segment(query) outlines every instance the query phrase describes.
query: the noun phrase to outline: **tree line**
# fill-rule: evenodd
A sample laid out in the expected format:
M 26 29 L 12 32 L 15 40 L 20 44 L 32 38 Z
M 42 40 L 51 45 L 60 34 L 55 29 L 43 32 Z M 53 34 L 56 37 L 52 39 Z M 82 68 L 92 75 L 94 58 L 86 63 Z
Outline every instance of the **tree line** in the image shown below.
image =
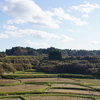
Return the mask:
M 6 49 L 5 53 L 7 54 L 5 55 L 35 55 L 44 54 L 48 54 L 51 52 L 49 51 L 56 50 L 57 50 L 61 52 L 62 56 L 91 56 L 96 55 L 100 56 L 100 50 L 78 50 L 64 49 L 60 49 L 53 47 L 52 47 L 45 49 L 39 48 L 41 49 L 36 49 L 29 47 L 13 47 L 10 49 Z

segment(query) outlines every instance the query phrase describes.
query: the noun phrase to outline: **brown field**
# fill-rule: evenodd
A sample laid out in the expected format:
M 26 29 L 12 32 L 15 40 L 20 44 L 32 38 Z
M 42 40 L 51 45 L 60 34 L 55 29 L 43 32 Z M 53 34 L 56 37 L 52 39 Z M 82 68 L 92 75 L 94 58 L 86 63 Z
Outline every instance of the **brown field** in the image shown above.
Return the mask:
M 95 95 L 99 95 L 100 97 L 100 92 L 90 91 L 86 90 L 88 91 L 84 90 L 79 90 L 67 89 L 48 89 L 44 92 L 50 92 L 54 93 L 55 92 L 62 93 L 75 94 L 80 94 L 93 95 L 91 94 Z
M 30 100 L 91 100 L 93 99 L 81 98 L 72 97 L 62 96 L 35 96 L 31 97 L 26 97 Z
M 32 78 L 28 79 L 21 79 L 22 82 L 68 82 L 77 83 L 75 81 L 69 78 L 58 78 L 60 79 L 56 78 Z
M 19 98 L 8 98 L 6 99 L 0 99 L 1 100 L 22 100 Z
M 53 84 L 52 87 L 60 87 L 73 88 L 79 88 L 88 89 L 88 87 L 80 86 L 80 85 L 68 84 Z
M 98 86 L 100 85 L 100 79 L 78 79 L 79 82 L 85 85 L 90 85 L 93 86 L 91 85 Z
M 19 83 L 19 81 L 11 79 L 0 79 L 0 84 L 8 84 L 15 83 Z
M 91 87 L 100 89 L 100 86 L 91 86 Z
M 27 91 L 40 91 L 40 90 L 45 88 L 49 86 L 43 85 L 38 85 L 28 84 L 24 84 L 24 85 L 10 86 L 6 86 L 0 87 L 0 92 L 14 92 Z

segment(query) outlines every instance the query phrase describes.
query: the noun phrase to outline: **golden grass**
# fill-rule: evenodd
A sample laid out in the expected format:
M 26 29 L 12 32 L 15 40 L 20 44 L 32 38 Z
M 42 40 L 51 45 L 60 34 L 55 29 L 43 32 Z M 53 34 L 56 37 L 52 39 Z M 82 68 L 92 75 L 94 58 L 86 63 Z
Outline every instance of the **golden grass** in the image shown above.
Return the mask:
M 19 83 L 19 81 L 11 79 L 0 79 L 0 84 L 8 84 L 15 83 Z
M 0 99 L 1 100 L 22 100 L 19 98 L 7 98 L 5 99 Z
M 28 79 L 21 79 L 22 82 L 68 82 L 77 83 L 77 82 L 69 78 L 58 78 L 60 79 L 56 78 L 32 78 Z
M 29 96 L 31 97 L 25 97 L 29 99 L 27 100 L 91 100 L 93 99 L 81 98 L 73 97 L 61 96 L 31 96 L 33 97 Z
M 91 95 L 95 95 L 100 96 L 100 92 L 91 91 L 87 90 L 80 90 L 68 89 L 48 89 L 44 92 L 49 92 L 56 93 L 54 92 L 58 93 L 62 93 L 73 94 L 80 94 Z
M 99 86 L 100 84 L 100 79 L 78 79 L 79 82 L 85 85 L 86 85 L 93 86 L 91 85 L 95 86 Z
M 0 92 L 15 92 L 28 91 L 40 91 L 40 90 L 45 88 L 49 86 L 42 85 L 38 85 L 28 84 L 24 84 L 24 85 L 10 86 L 6 86 L 0 87 Z
M 78 88 L 89 89 L 88 87 L 78 85 L 70 84 L 52 84 L 52 87 L 60 87 L 73 88 Z
M 100 89 L 100 86 L 91 86 L 92 88 L 96 88 Z

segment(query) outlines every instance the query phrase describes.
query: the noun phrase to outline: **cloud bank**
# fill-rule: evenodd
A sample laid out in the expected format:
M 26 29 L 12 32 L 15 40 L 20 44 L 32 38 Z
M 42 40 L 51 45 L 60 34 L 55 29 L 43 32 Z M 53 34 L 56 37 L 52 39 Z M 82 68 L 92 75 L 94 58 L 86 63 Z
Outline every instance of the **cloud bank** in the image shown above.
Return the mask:
M 43 10 L 36 4 L 35 3 L 33 0 L 5 0 L 5 2 L 1 3 L 0 4 L 0 10 L 1 10 L 7 14 L 13 17 L 13 19 L 8 20 L 8 22 L 6 23 L 11 24 L 18 23 L 16 24 L 25 23 L 29 23 L 33 25 L 42 27 L 47 28 L 47 27 L 50 28 L 57 28 L 55 29 L 59 28 L 59 24 L 62 23 L 61 20 L 68 20 L 73 22 L 77 25 L 85 25 L 89 24 L 85 21 L 83 21 L 79 18 L 75 18 L 77 17 L 72 16 L 69 14 L 65 13 L 65 11 L 61 8 L 53 8 L 53 10 L 47 10 L 45 11 Z M 79 8 L 73 6 L 72 8 L 78 10 Z M 56 18 L 53 17 L 58 17 Z

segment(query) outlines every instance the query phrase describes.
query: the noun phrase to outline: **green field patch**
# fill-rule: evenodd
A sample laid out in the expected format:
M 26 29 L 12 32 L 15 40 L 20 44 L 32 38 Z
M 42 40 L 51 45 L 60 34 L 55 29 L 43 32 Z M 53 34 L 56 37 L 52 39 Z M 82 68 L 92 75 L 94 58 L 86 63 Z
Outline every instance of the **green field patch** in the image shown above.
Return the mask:
M 44 72 L 28 72 L 18 71 L 14 74 L 44 74 Z
M 11 79 L 16 78 L 55 78 L 53 77 L 60 78 L 75 78 L 88 79 L 94 79 L 99 77 L 95 75 L 90 75 L 76 74 L 71 74 L 57 73 L 46 73 L 39 71 L 32 71 L 34 72 L 30 71 L 18 71 L 16 72 L 14 73 L 16 74 L 10 74 L 2 75 L 2 78 L 13 78 Z M 31 70 L 30 68 L 29 70 Z M 33 70 L 34 70 L 34 69 L 33 68 Z
M 7 74 L 2 76 L 4 77 L 2 78 L 12 79 L 16 79 L 29 78 L 46 78 L 44 77 L 48 78 L 52 78 L 57 77 L 59 76 L 56 74 Z

